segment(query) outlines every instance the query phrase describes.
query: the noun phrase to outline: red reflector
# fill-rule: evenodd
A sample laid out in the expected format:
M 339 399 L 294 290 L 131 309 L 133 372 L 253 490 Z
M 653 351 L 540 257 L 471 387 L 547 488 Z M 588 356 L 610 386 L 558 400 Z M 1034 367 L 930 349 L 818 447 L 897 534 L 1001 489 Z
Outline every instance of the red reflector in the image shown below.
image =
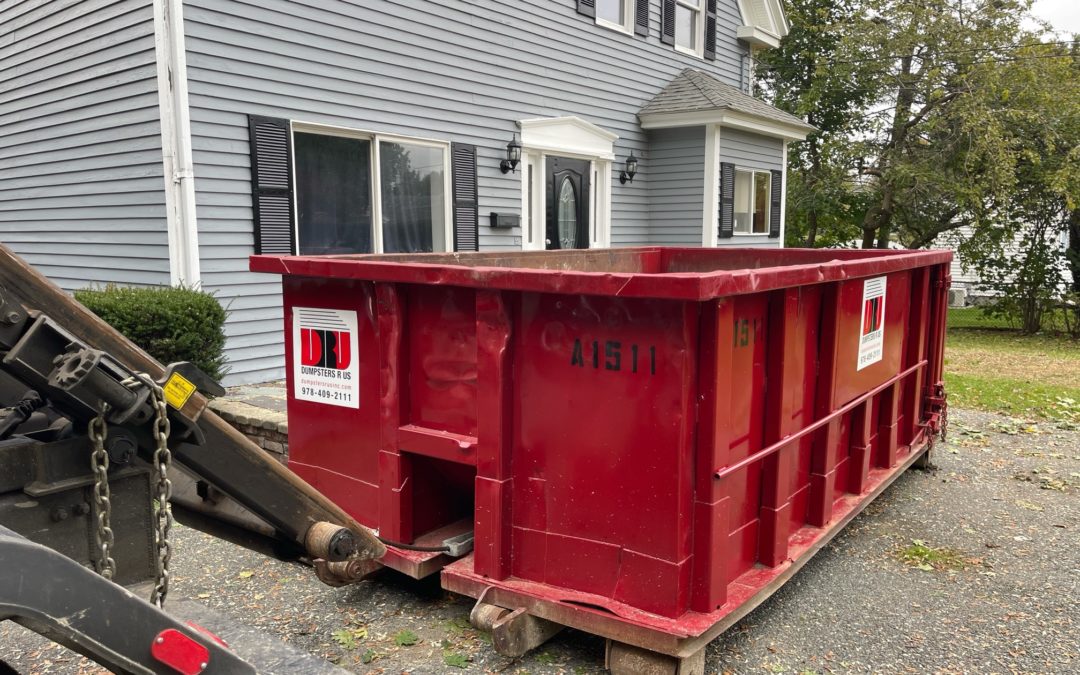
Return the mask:
M 152 656 L 160 662 L 185 675 L 197 675 L 207 668 L 209 660 L 209 650 L 203 645 L 181 632 L 170 628 L 162 631 L 156 636 L 151 647 Z
M 187 620 L 186 625 L 196 631 L 208 637 L 216 642 L 227 650 L 229 647 L 228 643 L 210 630 L 191 620 Z

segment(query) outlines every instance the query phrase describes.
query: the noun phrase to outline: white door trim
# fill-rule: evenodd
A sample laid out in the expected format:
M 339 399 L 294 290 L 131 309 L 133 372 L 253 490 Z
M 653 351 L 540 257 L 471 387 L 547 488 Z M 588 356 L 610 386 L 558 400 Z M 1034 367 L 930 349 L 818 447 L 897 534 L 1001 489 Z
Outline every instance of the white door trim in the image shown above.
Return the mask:
M 590 161 L 590 218 L 588 239 L 590 248 L 606 248 L 611 246 L 611 212 L 612 162 L 614 158 L 614 141 L 618 139 L 617 135 L 580 118 L 570 117 L 522 120 L 518 122 L 523 147 L 521 166 L 521 244 L 523 250 L 542 250 L 546 248 L 546 157 L 554 155 Z M 530 175 L 532 182 L 532 204 L 529 200 Z

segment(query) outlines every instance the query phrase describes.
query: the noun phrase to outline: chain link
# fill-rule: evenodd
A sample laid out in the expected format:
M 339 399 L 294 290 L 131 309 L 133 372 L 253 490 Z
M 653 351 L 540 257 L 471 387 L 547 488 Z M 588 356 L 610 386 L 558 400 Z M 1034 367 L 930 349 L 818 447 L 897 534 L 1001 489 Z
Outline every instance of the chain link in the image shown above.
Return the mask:
M 941 439 L 943 443 L 947 442 L 948 429 L 949 425 L 948 408 L 947 401 L 943 403 L 941 413 Z
M 150 601 L 161 608 L 168 593 L 169 579 L 169 564 L 171 556 L 171 548 L 169 536 L 172 524 L 172 517 L 170 500 L 172 488 L 168 473 L 171 462 L 171 452 L 167 445 L 170 432 L 170 424 L 167 407 L 162 388 L 144 374 L 140 374 L 139 379 L 151 390 L 151 399 L 155 412 L 153 431 L 155 446 L 153 461 L 157 503 L 155 535 L 157 550 L 157 577 Z
M 116 566 L 111 554 L 115 542 L 111 524 L 111 498 L 108 477 L 109 459 L 104 444 L 107 434 L 105 418 L 109 406 L 103 404 L 99 414 L 88 423 L 88 432 L 93 448 L 91 456 L 91 466 L 94 477 L 93 496 L 96 507 L 96 521 L 95 540 L 101 554 L 96 562 L 96 569 L 101 576 L 107 579 L 113 579 Z

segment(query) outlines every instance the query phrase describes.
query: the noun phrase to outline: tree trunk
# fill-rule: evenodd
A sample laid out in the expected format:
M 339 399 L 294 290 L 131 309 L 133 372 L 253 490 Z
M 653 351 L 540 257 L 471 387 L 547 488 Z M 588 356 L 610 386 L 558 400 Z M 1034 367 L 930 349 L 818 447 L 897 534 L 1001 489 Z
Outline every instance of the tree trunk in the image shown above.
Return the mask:
M 1069 231 L 1068 248 L 1066 254 L 1069 267 L 1072 277 L 1070 288 L 1072 292 L 1080 294 L 1080 209 L 1075 209 L 1070 212 L 1069 219 Z
M 813 207 L 807 212 L 807 226 L 808 228 L 805 243 L 805 248 L 813 248 L 815 245 L 818 227 L 818 216 L 817 209 Z
M 876 247 L 879 249 L 885 249 L 889 248 L 891 229 L 891 223 L 886 222 L 881 225 L 878 231 L 878 235 Z

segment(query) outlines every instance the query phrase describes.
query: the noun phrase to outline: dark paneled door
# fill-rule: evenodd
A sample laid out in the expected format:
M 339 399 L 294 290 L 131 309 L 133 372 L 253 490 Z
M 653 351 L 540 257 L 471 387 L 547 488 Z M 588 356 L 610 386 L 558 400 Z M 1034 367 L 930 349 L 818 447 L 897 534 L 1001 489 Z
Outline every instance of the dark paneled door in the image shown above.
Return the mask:
M 582 249 L 589 247 L 590 217 L 590 161 L 554 156 L 546 156 L 547 176 L 546 249 Z

